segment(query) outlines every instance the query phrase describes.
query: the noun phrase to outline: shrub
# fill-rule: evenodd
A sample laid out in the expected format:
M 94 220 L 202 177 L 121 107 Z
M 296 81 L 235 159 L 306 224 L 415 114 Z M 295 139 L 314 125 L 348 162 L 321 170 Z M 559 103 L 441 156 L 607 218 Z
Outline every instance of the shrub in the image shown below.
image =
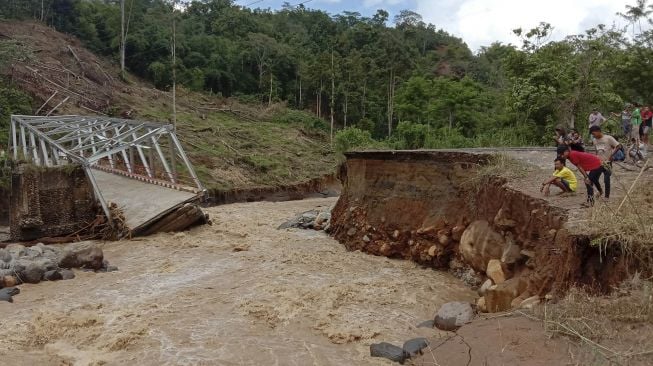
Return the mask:
M 369 131 L 364 131 L 355 127 L 348 127 L 337 132 L 334 140 L 336 152 L 342 154 L 342 153 L 356 149 L 364 149 L 378 146 L 378 144 L 372 137 Z
M 260 105 L 261 103 L 262 97 L 263 96 L 254 94 L 255 95 L 249 94 L 236 93 L 231 97 L 236 100 L 240 103 L 250 105 Z
M 433 149 L 452 148 L 461 148 L 473 146 L 473 141 L 465 136 L 457 129 L 451 129 L 444 127 L 433 131 L 429 134 L 425 143 L 425 147 Z
M 428 125 L 418 124 L 405 121 L 399 123 L 396 129 L 395 134 L 393 137 L 395 148 L 402 149 L 417 149 L 424 148 L 428 137 L 430 133 L 430 128 Z
M 286 109 L 276 114 L 272 117 L 272 121 L 276 123 L 285 124 L 291 124 L 300 125 L 310 129 L 317 129 L 326 131 L 328 126 L 325 121 L 317 117 L 310 113 L 302 111 L 289 109 Z
M 368 118 L 363 118 L 355 125 L 360 129 L 366 131 L 373 132 L 375 127 L 374 121 Z
M 251 155 L 243 158 L 242 159 L 243 162 L 258 171 L 264 173 L 268 172 L 278 166 L 277 162 L 271 160 L 264 156 L 256 155 Z
M 32 110 L 32 100 L 28 95 L 10 86 L 0 86 L 0 149 L 4 149 L 8 152 L 8 141 L 10 125 L 10 115 L 15 114 L 30 114 Z

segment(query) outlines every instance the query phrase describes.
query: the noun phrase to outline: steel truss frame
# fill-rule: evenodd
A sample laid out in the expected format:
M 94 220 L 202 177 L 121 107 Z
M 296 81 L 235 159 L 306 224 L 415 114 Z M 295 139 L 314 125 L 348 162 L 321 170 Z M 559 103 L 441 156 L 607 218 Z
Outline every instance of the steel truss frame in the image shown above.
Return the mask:
M 107 217 L 111 218 L 108 206 L 104 199 L 92 172 L 92 168 L 105 170 L 156 184 L 164 183 L 168 187 L 202 193 L 206 191 L 199 180 L 171 125 L 98 116 L 35 116 L 11 115 L 10 150 L 15 160 L 22 158 L 40 166 L 54 166 L 77 163 L 83 167 Z M 178 162 L 187 175 L 189 181 L 182 183 L 178 172 Z M 136 167 L 142 167 L 138 173 Z

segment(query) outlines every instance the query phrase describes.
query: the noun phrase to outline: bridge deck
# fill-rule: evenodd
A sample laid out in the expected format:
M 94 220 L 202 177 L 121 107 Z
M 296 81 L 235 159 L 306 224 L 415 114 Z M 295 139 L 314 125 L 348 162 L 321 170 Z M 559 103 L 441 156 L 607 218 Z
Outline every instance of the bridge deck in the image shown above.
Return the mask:
M 149 223 L 175 208 L 187 202 L 198 198 L 196 194 L 177 190 L 143 182 L 141 181 L 93 169 L 92 171 L 104 198 L 108 202 L 114 202 L 122 209 L 128 225 L 132 230 L 136 230 L 142 226 Z

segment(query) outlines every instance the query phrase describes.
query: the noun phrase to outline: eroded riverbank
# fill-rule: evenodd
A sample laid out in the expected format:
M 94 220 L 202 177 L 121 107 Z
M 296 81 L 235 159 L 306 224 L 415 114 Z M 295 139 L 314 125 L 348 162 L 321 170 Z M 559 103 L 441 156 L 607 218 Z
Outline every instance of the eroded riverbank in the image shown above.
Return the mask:
M 11 365 L 59 365 L 65 362 L 77 365 L 122 364 L 157 365 L 344 365 L 386 365 L 390 361 L 369 358 L 369 344 L 380 341 L 399 343 L 416 336 L 439 337 L 437 329 L 416 329 L 415 324 L 431 318 L 442 303 L 454 300 L 472 301 L 475 294 L 460 281 L 445 273 L 419 267 L 415 263 L 372 256 L 359 252 L 349 252 L 334 240 L 321 233 L 296 230 L 276 230 L 279 224 L 298 213 L 321 206 L 329 207 L 335 204 L 335 198 L 289 202 L 237 204 L 208 209 L 215 224 L 179 234 L 161 234 L 142 239 L 104 244 L 107 259 L 120 268 L 119 272 L 100 274 L 79 272 L 74 280 L 25 286 L 13 304 L 0 303 L 0 310 L 7 314 L 0 322 L 0 358 Z

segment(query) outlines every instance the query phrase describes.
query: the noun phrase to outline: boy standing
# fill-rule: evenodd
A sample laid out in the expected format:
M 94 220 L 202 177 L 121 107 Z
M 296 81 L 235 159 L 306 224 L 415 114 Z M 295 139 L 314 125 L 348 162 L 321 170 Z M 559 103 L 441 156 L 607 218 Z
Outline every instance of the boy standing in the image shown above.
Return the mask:
M 542 184 L 541 192 L 543 192 L 545 196 L 549 196 L 550 192 L 550 186 L 554 185 L 562 190 L 562 193 L 568 193 L 575 192 L 577 188 L 577 180 L 575 174 L 570 169 L 565 166 L 566 160 L 563 158 L 557 157 L 554 162 L 555 170 L 552 177 L 544 182 Z
M 606 184 L 605 197 L 609 199 L 610 193 L 610 174 L 605 175 L 606 171 L 601 160 L 598 156 L 588 153 L 573 151 L 567 146 L 559 146 L 557 150 L 558 157 L 565 158 L 575 165 L 583 176 L 587 191 L 587 201 L 586 206 L 592 206 L 594 203 L 594 191 L 593 187 L 595 185 L 600 195 L 604 193 L 598 180 L 602 173 L 604 176 L 604 180 Z

